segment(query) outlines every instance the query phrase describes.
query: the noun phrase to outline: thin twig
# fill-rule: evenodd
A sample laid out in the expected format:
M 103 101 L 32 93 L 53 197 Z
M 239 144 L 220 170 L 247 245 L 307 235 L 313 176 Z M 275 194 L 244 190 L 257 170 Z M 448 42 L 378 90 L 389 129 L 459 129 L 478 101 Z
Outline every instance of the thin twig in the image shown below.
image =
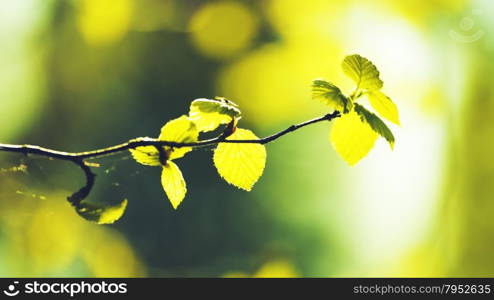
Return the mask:
M 249 140 L 229 140 L 224 133 L 219 136 L 211 139 L 189 143 L 185 143 L 159 140 L 155 138 L 143 137 L 133 139 L 121 144 L 91 151 L 81 152 L 65 152 L 46 148 L 34 145 L 26 145 L 0 144 L 0 151 L 7 152 L 20 153 L 26 155 L 31 154 L 43 156 L 50 158 L 69 161 L 72 162 L 82 169 L 86 178 L 86 185 L 69 197 L 68 198 L 69 202 L 73 205 L 77 207 L 82 200 L 87 197 L 93 187 L 96 175 L 90 169 L 91 165 L 84 160 L 87 159 L 92 159 L 114 153 L 116 153 L 144 146 L 153 146 L 159 148 L 165 146 L 173 147 L 177 148 L 182 147 L 199 147 L 219 144 L 220 143 L 245 143 L 266 144 L 275 140 L 291 132 L 312 124 L 324 121 L 330 121 L 340 116 L 339 110 L 334 112 L 302 123 L 291 126 L 282 131 L 261 139 Z

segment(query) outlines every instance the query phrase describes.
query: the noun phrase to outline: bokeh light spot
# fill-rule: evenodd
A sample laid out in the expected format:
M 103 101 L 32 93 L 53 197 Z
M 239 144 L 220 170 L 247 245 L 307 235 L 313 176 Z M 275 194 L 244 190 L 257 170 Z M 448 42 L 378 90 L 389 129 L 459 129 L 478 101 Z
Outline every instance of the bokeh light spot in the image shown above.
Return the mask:
M 231 57 L 239 53 L 250 45 L 256 33 L 258 26 L 257 18 L 252 13 L 246 6 L 236 2 L 219 2 L 215 3 L 209 3 L 200 8 L 198 12 L 193 15 L 188 28 L 191 32 L 191 37 L 194 44 L 201 53 L 206 56 L 219 59 L 223 59 Z
M 127 33 L 132 19 L 133 5 L 132 0 L 83 0 L 80 4 L 78 18 L 78 27 L 82 35 L 87 43 L 93 46 L 99 46 L 111 44 L 121 39 Z

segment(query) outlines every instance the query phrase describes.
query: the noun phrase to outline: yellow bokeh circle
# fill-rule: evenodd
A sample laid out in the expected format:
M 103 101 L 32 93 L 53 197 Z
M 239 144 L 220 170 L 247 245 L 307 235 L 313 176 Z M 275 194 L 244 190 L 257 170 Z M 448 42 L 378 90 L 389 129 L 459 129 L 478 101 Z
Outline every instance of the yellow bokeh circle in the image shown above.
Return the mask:
M 258 20 L 248 7 L 240 3 L 229 1 L 223 1 L 206 4 L 199 9 L 192 17 L 189 24 L 190 37 L 194 45 L 203 55 L 217 59 L 224 59 L 229 58 L 238 54 L 250 45 L 258 29 Z

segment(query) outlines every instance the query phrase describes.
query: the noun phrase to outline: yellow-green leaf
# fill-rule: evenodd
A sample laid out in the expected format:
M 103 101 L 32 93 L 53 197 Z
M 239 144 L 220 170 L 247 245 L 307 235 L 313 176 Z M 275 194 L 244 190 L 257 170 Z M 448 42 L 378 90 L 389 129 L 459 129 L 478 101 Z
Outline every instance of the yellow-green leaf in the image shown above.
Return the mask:
M 142 147 L 138 147 L 135 149 L 131 149 L 129 150 L 133 158 L 139 163 L 149 166 L 157 166 L 161 165 L 158 150 L 153 146 L 140 146 Z
M 185 181 L 181 172 L 177 165 L 171 161 L 168 161 L 163 167 L 161 179 L 162 186 L 168 198 L 174 209 L 178 209 L 177 208 L 185 197 L 187 190 Z
M 361 159 L 367 155 L 374 145 L 378 135 L 367 123 L 362 121 L 359 115 L 353 110 L 350 113 L 342 115 L 341 117 L 335 120 L 330 135 L 330 140 L 337 153 L 350 165 L 354 165 Z
M 263 173 L 266 161 L 266 150 L 264 146 L 260 144 L 220 143 L 214 152 L 213 160 L 219 174 L 223 178 L 229 183 L 239 188 L 250 191 L 255 183 Z M 237 128 L 235 132 L 227 140 L 254 140 L 259 138 L 251 131 L 246 129 Z
M 355 103 L 355 111 L 360 117 L 362 121 L 367 123 L 373 130 L 387 140 L 392 150 L 393 149 L 395 140 L 394 136 L 391 131 L 383 121 L 377 116 L 360 105 Z
M 358 88 L 371 91 L 381 89 L 383 85 L 382 81 L 379 77 L 379 72 L 374 64 L 367 59 L 357 54 L 346 56 L 342 64 L 342 66 L 344 73 L 356 82 Z
M 95 222 L 99 224 L 110 224 L 116 221 L 121 218 L 125 211 L 128 203 L 127 199 L 125 199 L 119 203 L 115 204 L 97 203 L 86 200 L 82 200 L 75 208 L 77 213 L 81 216 L 87 220 Z
M 372 91 L 367 94 L 368 98 L 372 107 L 376 110 L 379 115 L 388 120 L 398 125 L 400 125 L 398 109 L 395 103 L 387 96 L 383 93 L 379 91 Z
M 317 79 L 313 81 L 312 88 L 312 94 L 313 98 L 318 100 L 336 110 L 343 112 L 348 112 L 352 106 L 352 102 L 348 98 L 344 96 L 339 88 L 333 84 L 327 81 L 321 79 Z
M 184 115 L 168 122 L 162 127 L 160 136 L 159 137 L 160 140 L 183 143 L 190 143 L 197 142 L 199 133 L 195 124 L 186 116 Z M 188 152 L 192 150 L 192 147 L 164 147 L 167 153 L 170 160 L 180 158 L 184 156 Z
M 190 107 L 189 118 L 195 123 L 199 131 L 204 132 L 212 131 L 219 127 L 220 125 L 230 123 L 232 119 L 241 117 L 241 113 L 237 105 L 230 101 L 223 98 L 215 99 L 206 99 L 202 98 L 192 101 Z

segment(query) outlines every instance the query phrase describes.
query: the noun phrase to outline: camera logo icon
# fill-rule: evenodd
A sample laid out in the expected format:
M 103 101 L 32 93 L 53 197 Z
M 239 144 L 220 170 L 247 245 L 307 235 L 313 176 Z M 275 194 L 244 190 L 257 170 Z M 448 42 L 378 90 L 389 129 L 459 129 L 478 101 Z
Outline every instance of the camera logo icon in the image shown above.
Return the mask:
M 471 43 L 475 42 L 479 40 L 484 36 L 485 32 L 481 29 L 476 28 L 475 20 L 471 17 L 465 16 L 459 22 L 458 26 L 461 31 L 459 33 L 456 29 L 452 29 L 448 32 L 450 37 L 457 42 L 462 43 Z M 483 13 L 479 10 L 472 10 L 472 16 L 480 15 Z
M 7 288 L 7 289 L 3 291 L 4 294 L 8 296 L 16 296 L 21 292 L 18 290 L 16 290 L 16 285 L 20 282 L 18 281 L 14 281 L 14 284 L 10 284 Z

